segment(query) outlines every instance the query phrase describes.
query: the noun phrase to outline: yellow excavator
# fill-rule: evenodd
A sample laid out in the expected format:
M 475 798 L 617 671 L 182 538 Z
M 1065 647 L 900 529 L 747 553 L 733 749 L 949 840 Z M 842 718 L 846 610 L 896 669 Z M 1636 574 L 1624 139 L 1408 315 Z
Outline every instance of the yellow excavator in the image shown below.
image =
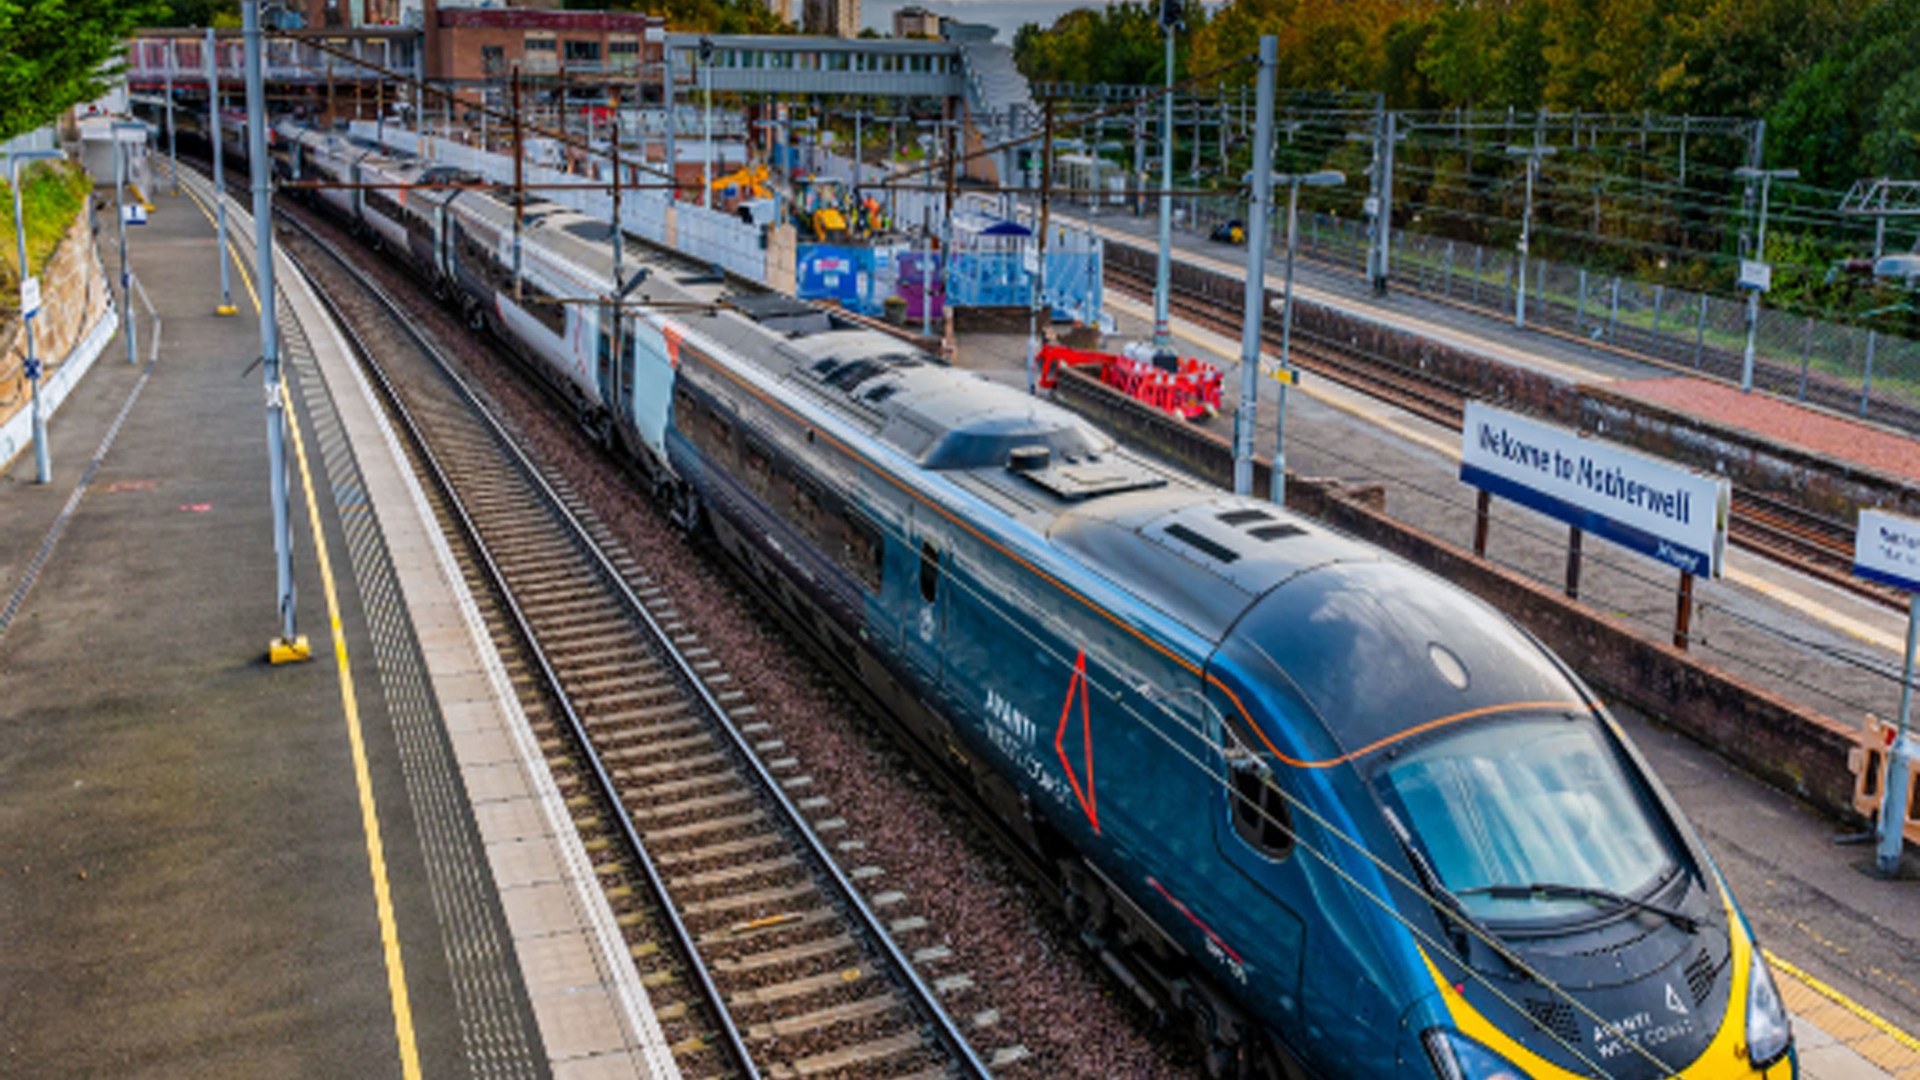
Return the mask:
M 841 208 L 843 193 L 838 181 L 802 175 L 794 179 L 795 193 L 793 212 L 797 224 L 814 240 L 825 243 L 843 242 L 849 238 L 849 226 L 845 213 Z
M 771 175 L 766 165 L 756 163 L 741 168 L 731 173 L 715 178 L 710 185 L 719 200 L 731 199 L 737 201 L 771 199 L 773 194 L 767 183 Z

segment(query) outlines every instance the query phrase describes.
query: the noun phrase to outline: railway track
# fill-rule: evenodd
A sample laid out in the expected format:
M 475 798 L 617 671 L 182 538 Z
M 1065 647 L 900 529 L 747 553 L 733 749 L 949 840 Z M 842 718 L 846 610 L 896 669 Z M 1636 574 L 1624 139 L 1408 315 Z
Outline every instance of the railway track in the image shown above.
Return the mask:
M 585 841 L 684 1076 L 984 1077 L 988 1072 L 889 933 L 850 875 L 837 867 L 821 837 L 835 821 L 808 822 L 807 782 L 706 650 L 681 627 L 668 599 L 565 484 L 546 478 L 394 303 L 343 254 L 302 220 L 284 215 L 283 243 L 317 281 L 399 424 L 463 562 Z
M 1849 526 L 1769 496 L 1735 488 L 1729 525 L 1729 540 L 1803 574 L 1900 611 L 1906 607 L 1905 595 L 1852 574 L 1853 532 Z M 1463 389 L 1432 374 L 1380 361 L 1357 350 L 1340 348 L 1302 333 L 1296 324 L 1291 352 L 1294 364 L 1434 422 L 1459 429 L 1466 394 Z M 1240 334 L 1241 282 L 1188 264 L 1176 264 L 1171 305 L 1186 317 L 1232 337 Z M 1107 281 L 1131 296 L 1151 300 L 1154 282 L 1147 273 L 1112 260 L 1106 266 Z M 1281 318 L 1269 303 L 1264 309 L 1263 340 L 1277 350 Z

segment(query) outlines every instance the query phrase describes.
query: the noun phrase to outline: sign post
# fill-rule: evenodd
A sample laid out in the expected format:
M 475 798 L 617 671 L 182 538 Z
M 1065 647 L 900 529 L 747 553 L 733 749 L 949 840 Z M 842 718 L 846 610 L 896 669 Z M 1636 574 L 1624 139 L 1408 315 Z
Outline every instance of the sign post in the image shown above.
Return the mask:
M 1856 532 L 1854 574 L 1906 590 L 1910 595 L 1908 628 L 1902 677 L 1899 716 L 1894 740 L 1886 755 L 1887 769 L 1880 815 L 1876 868 L 1881 875 L 1892 876 L 1899 870 L 1903 849 L 1911 765 L 1916 756 L 1909 734 L 1916 645 L 1920 640 L 1920 521 L 1893 516 L 1877 510 L 1861 509 Z
M 1718 577 L 1722 571 L 1732 488 L 1727 478 L 1706 475 L 1565 429 L 1469 400 L 1464 411 L 1460 479 L 1481 490 L 1481 504 L 1476 514 L 1475 553 L 1485 555 L 1488 495 L 1498 495 L 1559 520 L 1570 527 L 1566 595 L 1577 600 L 1582 540 L 1589 533 L 1677 567 L 1682 573 L 1674 639 L 1677 647 L 1685 649 L 1690 625 L 1692 578 L 1699 575 Z

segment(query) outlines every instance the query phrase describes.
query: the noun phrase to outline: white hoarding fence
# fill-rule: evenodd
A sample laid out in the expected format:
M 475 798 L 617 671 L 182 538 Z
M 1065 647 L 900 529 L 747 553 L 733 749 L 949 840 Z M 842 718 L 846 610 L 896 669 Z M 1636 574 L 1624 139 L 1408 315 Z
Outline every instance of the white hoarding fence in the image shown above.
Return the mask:
M 1465 410 L 1460 478 L 1481 490 L 1508 499 L 1672 565 L 1691 575 L 1721 575 L 1731 492 L 1726 478 L 1705 475 L 1562 428 L 1470 401 Z

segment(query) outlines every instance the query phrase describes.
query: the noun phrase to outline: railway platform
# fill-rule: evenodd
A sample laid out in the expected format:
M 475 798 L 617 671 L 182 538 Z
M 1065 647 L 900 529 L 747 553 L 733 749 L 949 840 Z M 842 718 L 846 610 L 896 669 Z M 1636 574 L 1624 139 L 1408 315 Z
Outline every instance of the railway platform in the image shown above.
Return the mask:
M 1920 443 L 1908 436 L 1831 412 L 1759 392 L 1743 393 L 1734 387 L 1557 331 L 1514 327 L 1512 320 L 1401 288 L 1376 296 L 1361 277 L 1302 258 L 1296 262 L 1295 292 L 1302 302 L 1322 305 L 1510 366 L 1529 369 L 1566 382 L 1603 384 L 1612 392 L 1695 417 L 1709 427 L 1725 427 L 1811 455 L 1872 470 L 1912 488 L 1920 487 Z M 1244 278 L 1246 253 L 1191 234 L 1175 233 L 1174 256 Z M 1095 218 L 1089 224 L 1108 238 L 1151 249 L 1155 244 L 1153 217 L 1112 216 Z M 1280 259 L 1269 258 L 1267 286 L 1276 289 L 1285 274 Z
M 235 273 L 239 317 L 220 318 L 215 236 L 202 184 L 157 197 L 151 220 L 130 238 L 138 355 L 116 339 L 51 423 L 52 484 L 36 485 L 30 451 L 0 471 L 0 934 L 0 1076 L 658 1077 L 674 1073 L 619 933 L 481 620 L 378 408 L 304 283 L 283 258 L 278 271 L 292 433 L 288 476 L 299 629 L 313 645 L 308 663 L 269 664 L 267 642 L 279 632 L 265 421 L 251 278 Z M 110 277 L 118 277 L 112 232 L 101 232 Z

